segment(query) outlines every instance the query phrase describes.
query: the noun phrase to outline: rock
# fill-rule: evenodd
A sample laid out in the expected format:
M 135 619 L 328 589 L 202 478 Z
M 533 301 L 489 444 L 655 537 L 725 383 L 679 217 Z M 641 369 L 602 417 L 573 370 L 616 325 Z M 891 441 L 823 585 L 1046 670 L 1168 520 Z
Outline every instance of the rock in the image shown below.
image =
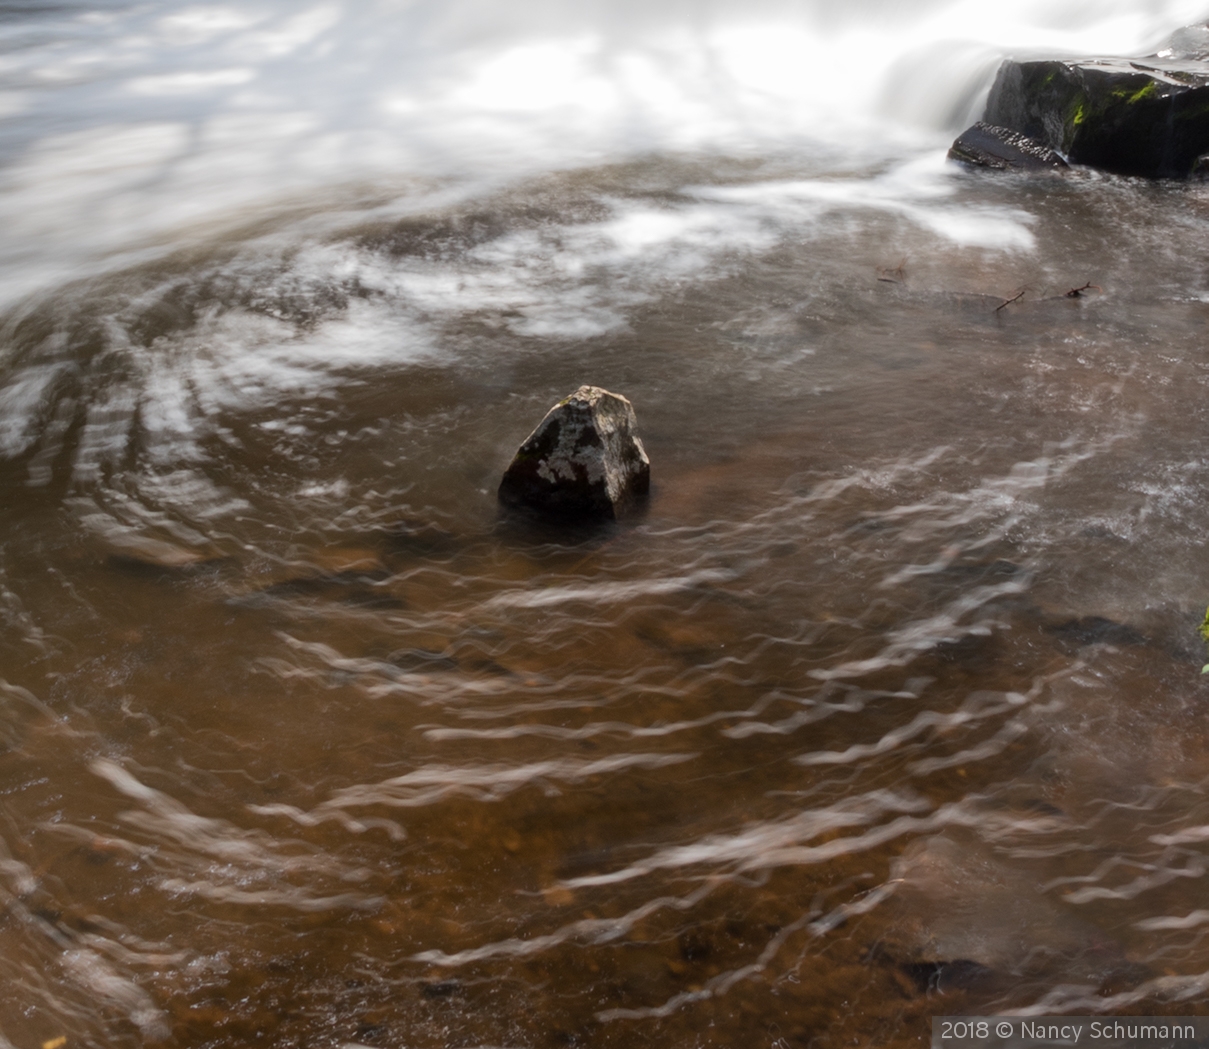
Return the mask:
M 990 969 L 977 962 L 966 959 L 959 959 L 952 961 L 930 961 L 901 963 L 899 967 L 922 994 L 946 994 L 954 991 L 986 989 L 991 989 L 995 984 L 1009 982 Z
M 1004 61 L 988 98 L 985 122 L 1029 136 L 1066 157 L 1068 161 L 1124 175 L 1188 178 L 1199 159 L 1209 151 L 1209 60 L 1170 48 L 1144 60 L 1115 59 Z
M 524 507 L 557 517 L 613 519 L 645 497 L 649 489 L 649 461 L 642 444 L 634 434 L 637 419 L 629 399 L 586 384 L 553 407 L 517 451 L 499 486 L 498 499 L 507 506 Z
M 1044 627 L 1048 632 L 1077 647 L 1093 644 L 1105 644 L 1123 646 L 1148 644 L 1149 638 L 1132 627 L 1101 616 L 1086 616 L 1066 620 Z
M 1064 169 L 1069 166 L 1054 150 L 1018 132 L 983 122 L 977 122 L 956 139 L 948 153 L 948 159 L 971 166 L 1001 170 L 1026 170 Z
M 1010 858 L 967 828 L 951 828 L 939 834 L 914 840 L 890 867 L 897 890 L 884 906 L 883 954 L 923 992 L 969 990 L 984 994 L 1027 974 L 1034 979 L 1057 978 L 1097 981 L 1107 966 L 1117 966 L 1125 959 L 1122 947 L 1076 909 L 1039 891 L 1036 871 Z M 1052 829 L 1059 831 L 1066 823 L 1057 819 Z

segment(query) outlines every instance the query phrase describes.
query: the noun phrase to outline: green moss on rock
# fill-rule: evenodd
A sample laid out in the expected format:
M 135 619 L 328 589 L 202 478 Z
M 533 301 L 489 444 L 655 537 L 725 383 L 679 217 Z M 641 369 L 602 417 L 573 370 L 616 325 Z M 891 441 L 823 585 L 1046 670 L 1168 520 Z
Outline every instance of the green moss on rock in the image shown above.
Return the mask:
M 1121 174 L 1155 177 L 1188 177 L 1198 157 L 1209 152 L 1209 64 L 1194 59 L 1150 64 L 1112 59 L 1078 61 L 1004 61 L 990 93 L 985 120 L 1036 139 L 1064 155 L 1069 161 Z

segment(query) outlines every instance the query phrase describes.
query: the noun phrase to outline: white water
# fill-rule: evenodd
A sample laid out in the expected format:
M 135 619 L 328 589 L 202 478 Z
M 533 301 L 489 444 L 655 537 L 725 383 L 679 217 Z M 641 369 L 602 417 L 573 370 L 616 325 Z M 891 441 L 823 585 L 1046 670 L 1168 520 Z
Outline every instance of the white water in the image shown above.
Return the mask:
M 158 251 L 183 239 L 290 211 L 381 206 L 410 209 L 441 194 L 541 171 L 618 160 L 653 151 L 772 155 L 813 149 L 863 170 L 885 159 L 942 149 L 960 126 L 975 118 L 998 61 L 1006 52 L 1137 53 L 1154 49 L 1175 28 L 1209 16 L 1206 0 L 1018 0 L 1010 5 L 971 0 L 742 2 L 487 3 L 482 0 L 328 0 L 308 4 L 271 0 L 232 3 L 106 1 L 31 12 L 0 6 L 0 303 L 61 279 Z

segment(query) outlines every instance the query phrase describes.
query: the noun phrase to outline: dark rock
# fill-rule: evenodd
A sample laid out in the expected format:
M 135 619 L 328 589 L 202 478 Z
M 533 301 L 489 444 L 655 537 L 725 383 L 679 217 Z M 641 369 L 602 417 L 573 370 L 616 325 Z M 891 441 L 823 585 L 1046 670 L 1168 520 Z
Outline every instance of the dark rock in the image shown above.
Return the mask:
M 917 987 L 920 993 L 933 994 L 944 994 L 962 990 L 977 990 L 996 983 L 996 973 L 986 966 L 968 959 L 957 959 L 952 961 L 935 961 L 902 963 L 899 967 Z
M 1064 155 L 1068 161 L 1126 175 L 1187 178 L 1209 147 L 1209 62 L 1200 55 L 1170 48 L 1144 60 L 1113 59 L 1004 61 L 989 95 L 985 118 L 986 122 L 1021 133 Z
M 507 506 L 529 508 L 551 516 L 577 518 L 614 518 L 641 500 L 649 491 L 649 460 L 640 440 L 635 436 L 636 417 L 629 399 L 586 384 L 553 407 L 520 447 L 499 486 L 498 499 Z
M 1147 644 L 1148 637 L 1130 626 L 1099 616 L 1087 616 L 1067 620 L 1047 627 L 1048 632 L 1067 642 L 1080 647 L 1091 644 L 1106 644 L 1122 646 Z
M 983 122 L 977 122 L 956 139 L 948 153 L 948 159 L 970 166 L 1001 170 L 1020 170 L 1027 171 L 1068 168 L 1067 163 L 1053 149 L 1018 132 Z

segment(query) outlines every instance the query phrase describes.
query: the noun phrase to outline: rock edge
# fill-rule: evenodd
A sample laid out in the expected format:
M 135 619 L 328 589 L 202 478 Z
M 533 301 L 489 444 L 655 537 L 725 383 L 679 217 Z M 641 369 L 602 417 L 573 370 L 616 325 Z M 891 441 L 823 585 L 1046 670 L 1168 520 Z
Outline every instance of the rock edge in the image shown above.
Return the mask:
M 960 135 L 954 142 L 948 153 L 948 159 L 970 166 L 999 170 L 1061 170 L 1069 167 L 1061 156 L 1046 145 L 1010 129 L 979 121 Z

